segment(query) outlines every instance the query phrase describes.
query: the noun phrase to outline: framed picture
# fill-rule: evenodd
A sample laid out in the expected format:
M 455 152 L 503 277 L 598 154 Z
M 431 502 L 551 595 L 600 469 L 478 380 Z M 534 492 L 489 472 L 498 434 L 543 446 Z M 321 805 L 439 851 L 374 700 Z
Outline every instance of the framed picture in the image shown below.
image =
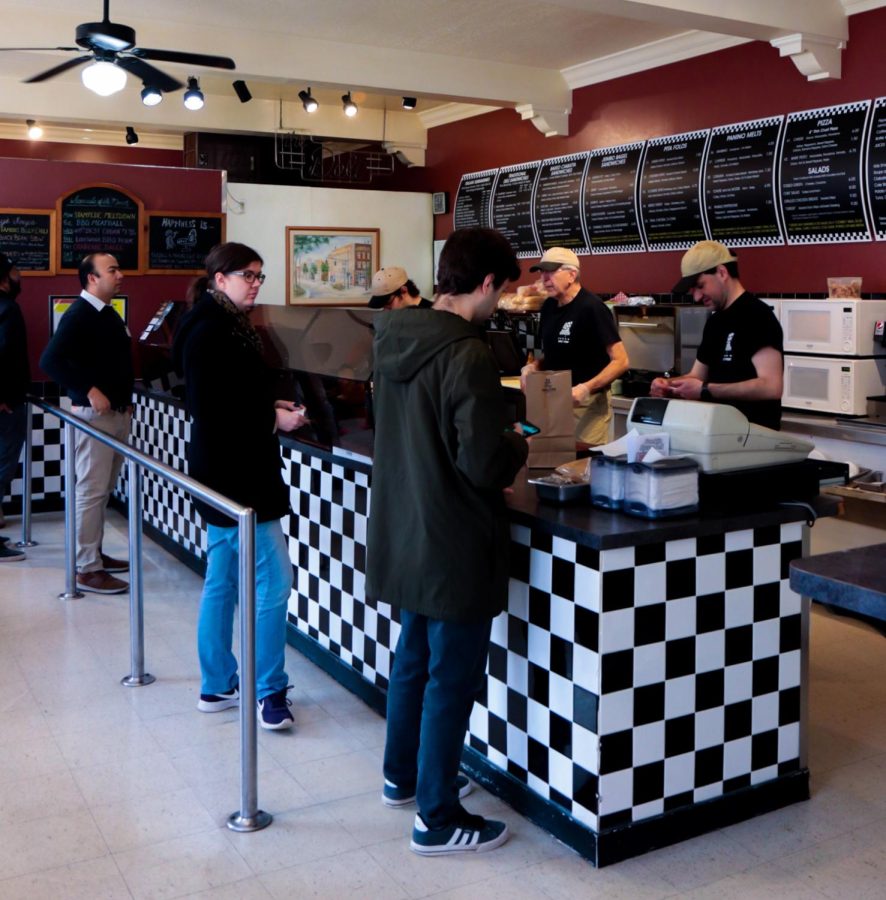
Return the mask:
M 353 228 L 327 228 L 292 226 L 286 228 L 287 290 L 287 304 L 302 305 L 315 305 L 364 306 L 368 300 L 372 276 L 379 266 L 379 229 Z
M 49 295 L 49 314 L 50 338 L 53 336 L 63 315 L 81 295 Z M 119 295 L 111 300 L 110 304 L 124 322 L 128 325 L 128 295 Z
M 448 196 L 446 192 L 434 192 L 432 195 L 432 210 L 434 215 L 439 215 L 447 213 L 448 209 Z

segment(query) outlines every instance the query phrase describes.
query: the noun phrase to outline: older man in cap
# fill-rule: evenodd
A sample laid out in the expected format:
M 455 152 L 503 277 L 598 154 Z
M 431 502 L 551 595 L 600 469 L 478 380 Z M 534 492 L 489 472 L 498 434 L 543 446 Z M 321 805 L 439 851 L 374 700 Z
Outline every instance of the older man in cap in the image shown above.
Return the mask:
M 610 401 L 610 384 L 627 371 L 630 362 L 613 316 L 600 298 L 581 286 L 579 258 L 568 248 L 554 247 L 545 251 L 539 263 L 529 269 L 533 272 L 540 271 L 543 285 L 549 296 L 541 310 L 540 332 L 543 355 L 523 368 L 524 374 L 541 368 L 551 370 L 570 369 L 572 374 L 572 389 L 576 439 L 591 445 L 606 443 L 609 439 L 611 414 Z
M 725 245 L 716 241 L 700 241 L 685 253 L 681 262 L 682 279 L 673 287 L 673 293 L 687 293 L 713 311 L 705 326 L 697 357 L 688 375 L 654 380 L 651 387 L 651 395 L 723 403 L 735 406 L 752 422 L 775 429 L 780 428 L 783 381 L 783 337 L 781 327 L 770 307 L 745 290 L 739 279 L 737 258 Z
M 418 288 L 408 276 L 406 270 L 400 267 L 393 266 L 380 269 L 374 274 L 371 284 L 372 295 L 368 303 L 369 308 L 391 310 L 411 307 L 422 308 L 429 308 L 433 305 L 431 301 L 421 296 Z

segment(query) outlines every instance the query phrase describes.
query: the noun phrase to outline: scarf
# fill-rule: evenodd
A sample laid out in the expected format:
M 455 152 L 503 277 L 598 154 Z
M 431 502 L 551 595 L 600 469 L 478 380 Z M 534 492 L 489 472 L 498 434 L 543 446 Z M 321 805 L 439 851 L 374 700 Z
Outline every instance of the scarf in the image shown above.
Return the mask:
M 236 337 L 248 348 L 252 348 L 261 356 L 263 352 L 263 346 L 260 338 L 256 330 L 249 320 L 248 315 L 239 309 L 224 293 L 214 290 L 209 290 L 210 296 L 231 318 L 232 330 Z

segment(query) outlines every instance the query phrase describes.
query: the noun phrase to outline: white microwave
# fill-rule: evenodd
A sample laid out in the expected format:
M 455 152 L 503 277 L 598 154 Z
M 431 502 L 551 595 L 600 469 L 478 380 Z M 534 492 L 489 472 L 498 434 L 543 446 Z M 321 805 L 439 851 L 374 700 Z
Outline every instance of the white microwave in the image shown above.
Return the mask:
M 886 353 L 882 345 L 875 343 L 874 335 L 877 322 L 886 319 L 886 300 L 834 299 L 783 299 L 777 302 L 777 314 L 783 330 L 785 352 L 792 353 L 855 356 L 869 356 Z M 763 300 L 771 305 L 773 301 Z
M 784 387 L 782 399 L 782 407 L 801 410 L 827 412 L 841 415 L 858 416 L 867 416 L 867 397 L 882 395 L 886 390 L 886 357 L 859 359 L 789 355 L 784 359 Z

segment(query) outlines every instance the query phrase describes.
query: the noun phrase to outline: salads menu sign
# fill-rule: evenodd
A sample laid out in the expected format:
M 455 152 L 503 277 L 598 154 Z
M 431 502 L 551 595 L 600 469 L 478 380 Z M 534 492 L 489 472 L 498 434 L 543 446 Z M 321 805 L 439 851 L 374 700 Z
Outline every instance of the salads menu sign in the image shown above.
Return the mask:
M 532 215 L 533 209 L 532 196 L 540 163 L 536 162 L 506 167 L 499 170 L 494 186 L 492 200 L 492 227 L 508 238 L 518 258 L 539 256 L 540 251 L 536 242 Z
M 454 225 L 455 229 L 471 227 L 490 227 L 490 201 L 495 180 L 498 170 L 491 169 L 485 171 L 462 176 L 454 205 Z

